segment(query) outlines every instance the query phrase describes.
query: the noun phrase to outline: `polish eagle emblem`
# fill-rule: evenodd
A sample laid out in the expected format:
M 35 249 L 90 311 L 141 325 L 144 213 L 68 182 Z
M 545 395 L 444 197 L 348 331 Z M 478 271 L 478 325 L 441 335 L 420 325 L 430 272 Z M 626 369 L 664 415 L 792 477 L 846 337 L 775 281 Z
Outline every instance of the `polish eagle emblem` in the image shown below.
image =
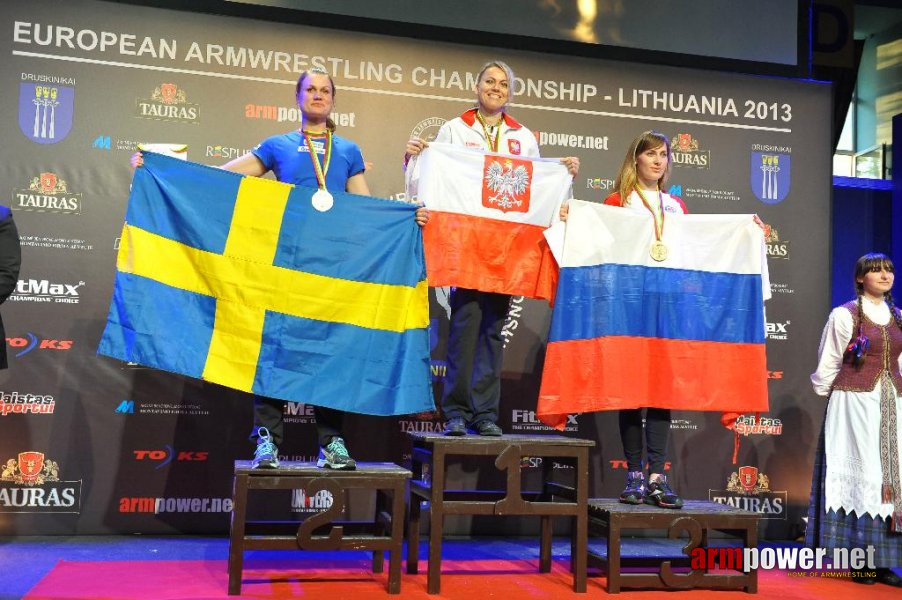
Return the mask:
M 487 165 L 484 176 L 485 188 L 489 193 L 483 195 L 484 204 L 490 207 L 497 208 L 505 212 L 511 211 L 524 212 L 528 211 L 529 190 L 531 175 L 530 170 L 526 164 L 515 164 L 514 160 L 506 159 L 502 163 L 497 160 L 493 160 Z

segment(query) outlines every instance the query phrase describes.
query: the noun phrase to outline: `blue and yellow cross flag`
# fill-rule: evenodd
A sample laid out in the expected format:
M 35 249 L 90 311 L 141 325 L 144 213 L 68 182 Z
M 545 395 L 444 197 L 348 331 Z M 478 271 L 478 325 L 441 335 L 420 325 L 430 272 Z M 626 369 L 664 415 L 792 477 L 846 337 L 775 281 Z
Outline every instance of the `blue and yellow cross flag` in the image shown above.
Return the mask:
M 99 354 L 197 378 L 260 395 L 373 415 L 404 414 L 434 410 L 429 367 L 428 300 L 422 235 L 414 219 L 415 205 L 333 191 L 333 208 L 321 213 L 310 204 L 314 189 L 247 176 L 146 152 L 143 167 L 136 170 L 118 254 L 115 288 Z

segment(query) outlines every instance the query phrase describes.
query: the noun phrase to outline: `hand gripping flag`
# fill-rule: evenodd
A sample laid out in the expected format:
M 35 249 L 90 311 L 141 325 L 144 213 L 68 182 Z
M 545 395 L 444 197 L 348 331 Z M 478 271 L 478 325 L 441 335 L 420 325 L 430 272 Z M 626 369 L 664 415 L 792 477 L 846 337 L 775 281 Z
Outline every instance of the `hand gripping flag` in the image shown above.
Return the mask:
M 569 195 L 571 177 L 558 159 L 528 159 L 523 157 L 482 152 L 464 147 L 432 142 L 410 170 L 416 180 L 407 182 L 416 186 L 415 195 L 430 209 L 430 221 L 423 230 L 429 285 L 435 287 L 452 286 L 543 299 L 552 299 L 556 283 L 557 267 L 542 233 L 557 216 L 561 204 Z
M 729 412 L 764 412 L 768 405 L 766 382 L 764 300 L 770 294 L 763 234 L 750 215 L 668 215 L 662 240 L 670 252 L 663 262 L 653 261 L 648 252 L 655 239 L 651 215 L 619 208 L 571 200 L 567 224 L 558 290 L 552 320 L 537 411 L 539 418 L 550 426 L 563 427 L 567 413 L 646 407 Z
M 321 213 L 311 206 L 312 189 L 237 174 L 145 152 L 144 167 L 136 171 L 119 250 L 115 287 L 107 323 L 98 352 L 115 358 L 202 379 L 247 392 L 361 413 L 387 415 L 434 410 L 430 381 L 428 334 L 428 302 L 421 234 L 413 219 L 413 205 L 336 192 L 332 209 Z

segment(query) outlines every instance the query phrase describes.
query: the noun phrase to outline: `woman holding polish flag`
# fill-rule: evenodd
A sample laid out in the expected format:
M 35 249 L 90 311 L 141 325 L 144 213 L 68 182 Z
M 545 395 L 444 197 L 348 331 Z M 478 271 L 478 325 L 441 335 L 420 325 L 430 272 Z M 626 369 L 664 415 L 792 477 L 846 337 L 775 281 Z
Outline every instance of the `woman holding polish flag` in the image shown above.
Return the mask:
M 503 341 L 500 333 L 509 309 L 510 294 L 455 287 L 450 298 L 451 309 L 447 359 L 448 366 L 442 398 L 442 411 L 446 419 L 445 435 L 464 436 L 469 428 L 481 436 L 500 436 L 503 432 L 497 424 L 500 395 L 500 381 Z M 474 90 L 478 105 L 442 125 L 434 142 L 462 146 L 492 153 L 539 158 L 539 149 L 534 134 L 507 113 L 506 108 L 513 97 L 514 75 L 507 63 L 497 60 L 486 63 L 480 70 Z M 405 165 L 429 145 L 421 138 L 412 138 L 406 145 Z M 560 160 L 572 176 L 578 172 L 579 158 L 567 157 Z

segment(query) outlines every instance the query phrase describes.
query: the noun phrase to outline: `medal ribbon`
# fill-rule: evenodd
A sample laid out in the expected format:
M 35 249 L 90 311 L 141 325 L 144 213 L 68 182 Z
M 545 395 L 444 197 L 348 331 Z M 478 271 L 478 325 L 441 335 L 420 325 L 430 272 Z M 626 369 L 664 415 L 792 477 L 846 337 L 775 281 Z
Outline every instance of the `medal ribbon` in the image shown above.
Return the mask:
M 658 192 L 660 207 L 660 225 L 658 218 L 657 213 L 648 201 L 637 185 L 635 189 L 644 205 L 651 213 L 653 217 L 656 240 L 661 241 L 663 235 L 665 214 L 663 206 L 663 197 L 659 188 Z
M 324 162 L 320 164 L 319 158 L 312 143 L 311 134 L 306 131 L 301 131 L 304 137 L 307 145 L 319 187 L 322 191 L 326 189 L 326 185 L 325 178 L 330 165 L 332 150 L 332 130 L 327 130 L 325 134 L 326 140 Z
M 498 153 L 498 146 L 500 138 L 501 124 L 500 120 L 495 133 L 494 139 L 490 136 L 486 122 L 477 109 L 476 117 L 482 127 L 490 151 Z

